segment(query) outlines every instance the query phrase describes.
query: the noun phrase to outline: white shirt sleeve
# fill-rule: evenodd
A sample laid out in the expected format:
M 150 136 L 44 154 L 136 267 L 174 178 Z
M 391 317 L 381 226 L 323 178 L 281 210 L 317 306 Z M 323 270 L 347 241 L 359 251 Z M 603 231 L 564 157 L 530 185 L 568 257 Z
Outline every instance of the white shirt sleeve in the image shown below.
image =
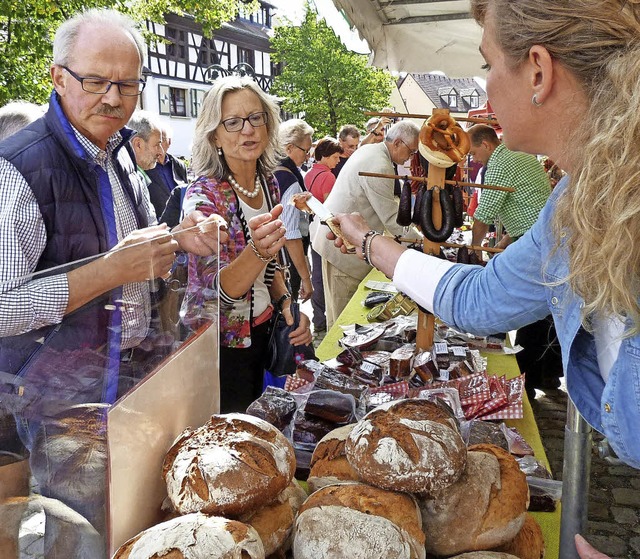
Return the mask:
M 438 283 L 448 270 L 455 264 L 446 260 L 424 254 L 416 250 L 406 250 L 399 259 L 394 270 L 393 283 L 400 291 L 408 296 L 426 310 L 433 313 L 433 300 Z
M 23 177 L 16 168 L 4 159 L 0 159 L 0 337 L 16 335 L 48 325 L 61 322 L 68 303 L 68 285 L 66 273 L 36 279 L 32 277 L 47 241 L 45 225 L 33 192 Z

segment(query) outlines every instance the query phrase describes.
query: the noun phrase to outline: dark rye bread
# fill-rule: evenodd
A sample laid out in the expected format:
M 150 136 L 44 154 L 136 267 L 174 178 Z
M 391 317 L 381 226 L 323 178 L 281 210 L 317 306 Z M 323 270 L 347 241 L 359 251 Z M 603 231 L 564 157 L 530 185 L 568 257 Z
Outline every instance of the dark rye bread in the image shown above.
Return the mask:
M 412 399 L 383 404 L 368 414 L 356 424 L 346 441 L 345 452 L 349 463 L 363 480 L 373 485 L 387 489 L 422 494 L 431 494 L 439 491 L 455 482 L 463 472 L 466 461 L 466 447 L 457 427 L 455 419 L 446 409 L 426 400 Z
M 349 481 L 357 482 L 361 479 L 349 463 L 345 455 L 345 441 L 355 424 L 351 424 L 335 429 L 322 438 L 314 450 L 311 460 L 311 469 L 307 481 L 311 490 L 315 491 L 327 485 Z
M 195 557 L 206 557 L 210 559 L 227 559 L 231 557 L 241 557 L 245 559 L 265 559 L 263 545 L 256 531 L 251 527 L 238 521 L 196 513 L 192 513 L 154 526 L 144 531 L 127 541 L 117 550 L 112 559 L 189 559 Z
M 412 496 L 361 484 L 327 486 L 313 493 L 300 508 L 294 531 L 294 555 L 296 559 L 327 559 L 337 557 L 356 559 L 389 558 L 400 559 L 421 559 L 425 558 L 424 541 L 419 510 Z
M 295 470 L 295 455 L 291 444 L 276 428 L 259 418 L 242 414 L 215 415 L 203 426 L 192 431 L 186 430 L 168 452 L 163 465 L 163 477 L 166 481 L 168 496 L 175 510 L 181 514 L 196 512 L 225 515 L 239 515 L 273 501 L 290 482 Z
M 528 490 L 525 477 L 520 471 L 514 458 L 496 445 L 477 445 L 469 449 L 465 471 L 456 482 L 436 495 L 429 498 L 417 497 L 423 516 L 423 528 L 427 537 L 426 552 L 436 555 L 452 555 L 457 553 L 492 549 L 510 542 L 520 530 L 525 520 Z

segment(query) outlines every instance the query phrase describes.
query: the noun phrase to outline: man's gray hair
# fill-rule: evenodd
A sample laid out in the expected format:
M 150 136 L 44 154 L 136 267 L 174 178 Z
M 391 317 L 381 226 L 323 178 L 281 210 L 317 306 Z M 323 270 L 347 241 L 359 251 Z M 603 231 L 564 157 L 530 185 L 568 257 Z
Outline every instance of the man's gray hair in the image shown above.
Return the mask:
M 144 140 L 145 142 L 148 141 L 151 135 L 155 131 L 162 131 L 162 125 L 157 115 L 147 111 L 140 110 L 136 110 L 131 117 L 127 125 L 128 127 L 137 131 L 137 136 Z
M 0 141 L 12 135 L 42 116 L 44 113 L 43 108 L 35 104 L 23 101 L 13 101 L 0 108 Z
M 401 120 L 390 127 L 386 135 L 385 141 L 390 143 L 397 139 L 400 139 L 409 145 L 419 136 L 420 128 L 413 122 L 409 120 Z
M 313 138 L 314 129 L 302 119 L 290 119 L 280 124 L 279 135 L 280 148 L 284 150 L 287 145 L 294 144 L 299 144 L 307 137 Z
M 73 55 L 82 53 L 74 53 L 77 38 L 83 25 L 94 25 L 102 27 L 108 32 L 109 28 L 119 29 L 131 36 L 135 43 L 140 57 L 140 69 L 145 64 L 147 53 L 147 49 L 145 41 L 136 24 L 131 18 L 113 9 L 99 9 L 95 8 L 78 13 L 71 18 L 62 23 L 56 32 L 53 45 L 53 63 L 62 66 L 68 66 L 72 63 Z

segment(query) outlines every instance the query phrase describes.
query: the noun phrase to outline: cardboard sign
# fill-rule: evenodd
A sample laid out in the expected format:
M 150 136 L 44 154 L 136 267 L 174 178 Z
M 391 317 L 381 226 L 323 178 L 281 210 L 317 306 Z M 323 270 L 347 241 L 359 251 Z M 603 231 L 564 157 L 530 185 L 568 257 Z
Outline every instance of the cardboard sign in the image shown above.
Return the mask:
M 127 540 L 143 530 L 161 521 L 161 505 L 166 496 L 166 489 L 161 473 L 164 456 L 177 437 L 188 427 L 195 428 L 205 423 L 211 415 L 219 411 L 219 361 L 217 325 L 213 324 L 198 332 L 130 392 L 112 406 L 108 413 L 107 438 L 109 456 L 108 487 L 108 537 L 109 557 Z

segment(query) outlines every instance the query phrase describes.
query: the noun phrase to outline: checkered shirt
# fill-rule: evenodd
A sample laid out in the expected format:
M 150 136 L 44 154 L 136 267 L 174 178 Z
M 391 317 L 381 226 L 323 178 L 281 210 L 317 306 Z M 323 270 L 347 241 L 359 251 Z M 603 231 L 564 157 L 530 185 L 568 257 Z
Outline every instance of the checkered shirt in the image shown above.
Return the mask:
M 16 168 L 0 157 L 0 336 L 13 336 L 48 325 L 61 323 L 69 299 L 67 276 L 63 273 L 43 278 L 32 277 L 47 242 L 45 226 L 35 197 L 30 187 Z M 118 241 L 137 228 L 134 210 L 124 190 L 114 166 L 113 151 L 122 140 L 119 131 L 109 139 L 106 150 L 101 150 L 74 128 L 75 135 L 89 156 L 107 172 L 112 190 Z M 124 284 L 122 296 L 122 349 L 133 347 L 146 337 L 150 316 L 149 283 Z M 132 185 L 134 189 L 141 189 L 146 205 L 150 223 L 156 223 L 156 218 L 148 196 L 141 183 Z M 130 157 L 126 151 L 121 149 L 117 156 L 124 159 Z
M 533 155 L 509 150 L 501 143 L 494 151 L 488 161 L 484 181 L 488 185 L 515 187 L 514 193 L 484 189 L 480 198 L 479 204 L 474 214 L 474 219 L 489 224 L 499 218 L 508 233 L 513 239 L 522 236 L 536 221 L 551 192 L 550 182 L 542 166 Z

